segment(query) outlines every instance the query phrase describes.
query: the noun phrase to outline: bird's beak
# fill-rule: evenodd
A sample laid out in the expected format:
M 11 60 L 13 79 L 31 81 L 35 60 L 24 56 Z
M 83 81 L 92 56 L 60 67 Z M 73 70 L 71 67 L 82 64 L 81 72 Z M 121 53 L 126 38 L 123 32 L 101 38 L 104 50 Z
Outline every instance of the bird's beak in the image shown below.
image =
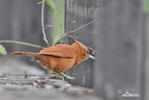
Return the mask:
M 87 55 L 89 56 L 87 57 L 95 60 L 95 57 L 91 55 Z

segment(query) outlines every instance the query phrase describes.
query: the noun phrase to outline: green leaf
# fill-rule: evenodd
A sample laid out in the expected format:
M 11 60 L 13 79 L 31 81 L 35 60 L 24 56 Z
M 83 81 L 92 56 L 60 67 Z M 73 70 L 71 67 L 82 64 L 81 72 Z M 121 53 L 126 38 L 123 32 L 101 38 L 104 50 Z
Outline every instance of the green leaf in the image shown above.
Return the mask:
M 143 9 L 144 13 L 149 13 L 149 0 L 143 0 Z
M 64 32 L 64 3 L 65 5 L 64 1 L 66 0 L 59 0 L 61 1 L 57 0 L 42 0 L 36 4 L 43 4 L 45 1 L 46 3 L 50 8 L 51 13 L 54 19 L 53 22 L 54 25 L 52 26 L 54 26 L 52 30 L 51 37 L 52 35 L 52 42 L 53 40 L 52 44 L 58 43 L 56 42 L 58 41 L 59 42 L 60 39 L 57 38 L 59 37 L 62 37 L 63 34 L 61 34 L 61 36 L 60 35 L 60 33 L 65 33 Z M 57 6 L 60 8 L 55 7 Z
M 43 3 L 47 0 L 42 0 L 36 3 L 39 5 L 43 4 Z
M 55 20 L 55 22 L 58 28 L 60 28 L 61 32 L 62 30 L 62 24 L 59 17 L 58 16 L 58 11 L 56 7 L 55 2 L 52 1 L 54 0 L 46 0 L 46 4 L 50 7 L 51 12 Z
M 46 0 L 46 4 L 50 7 L 53 18 L 54 18 L 53 23 L 54 24 L 53 27 L 54 25 L 52 32 L 51 37 L 52 35 L 52 41 L 53 39 L 52 45 L 54 45 L 59 42 L 60 38 L 58 37 L 62 37 L 64 34 L 63 35 L 64 31 L 64 9 L 65 1 L 63 0 Z
M 7 54 L 7 52 L 4 46 L 0 45 L 0 54 L 5 55 Z
M 53 15 L 53 16 L 57 16 L 57 11 L 55 3 L 54 4 L 53 0 L 46 0 L 46 3 L 50 8 Z
M 59 34 L 55 36 L 54 41 L 52 45 L 54 45 L 58 43 L 59 41 L 60 43 L 60 39 L 61 39 L 63 35 L 64 34 L 60 33 Z

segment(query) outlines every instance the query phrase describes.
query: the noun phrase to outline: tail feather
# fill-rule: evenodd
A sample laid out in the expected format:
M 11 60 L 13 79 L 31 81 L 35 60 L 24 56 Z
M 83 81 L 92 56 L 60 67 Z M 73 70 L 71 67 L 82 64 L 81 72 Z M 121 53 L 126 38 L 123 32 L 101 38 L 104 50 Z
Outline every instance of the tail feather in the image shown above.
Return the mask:
M 30 52 L 18 51 L 10 53 L 13 55 L 23 55 L 33 57 L 35 57 L 39 55 L 38 53 Z

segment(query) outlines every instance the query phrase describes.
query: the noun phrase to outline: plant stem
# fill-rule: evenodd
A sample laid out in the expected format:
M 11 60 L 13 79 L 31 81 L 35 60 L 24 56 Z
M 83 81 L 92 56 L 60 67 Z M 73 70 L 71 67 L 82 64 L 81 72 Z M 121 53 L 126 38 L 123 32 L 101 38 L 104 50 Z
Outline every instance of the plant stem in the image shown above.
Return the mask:
M 47 38 L 45 30 L 44 21 L 44 11 L 45 5 L 45 1 L 43 1 L 41 11 L 41 25 L 42 29 L 43 39 L 48 46 L 50 46 L 50 44 Z
M 0 43 L 13 43 L 22 45 L 29 46 L 37 48 L 45 48 L 42 46 L 30 43 L 18 41 L 12 40 L 0 40 Z

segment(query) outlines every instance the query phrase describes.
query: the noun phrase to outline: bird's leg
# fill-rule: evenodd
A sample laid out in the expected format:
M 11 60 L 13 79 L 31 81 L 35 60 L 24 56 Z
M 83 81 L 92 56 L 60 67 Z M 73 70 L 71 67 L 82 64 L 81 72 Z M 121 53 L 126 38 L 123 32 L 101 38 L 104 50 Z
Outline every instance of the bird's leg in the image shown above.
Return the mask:
M 64 77 L 62 76 L 60 76 L 60 74 L 52 72 L 51 75 L 52 79 L 53 78 L 64 80 Z
M 66 73 L 60 72 L 62 71 L 57 68 L 54 68 L 54 71 L 65 78 L 73 80 L 71 79 L 73 79 L 75 78 L 68 75 L 64 74 Z
M 59 75 L 58 74 L 53 72 L 49 74 L 52 76 L 50 77 L 54 77 Z
M 75 78 L 65 74 L 66 73 L 60 72 L 59 74 L 68 79 L 72 79 L 71 80 L 75 79 Z

